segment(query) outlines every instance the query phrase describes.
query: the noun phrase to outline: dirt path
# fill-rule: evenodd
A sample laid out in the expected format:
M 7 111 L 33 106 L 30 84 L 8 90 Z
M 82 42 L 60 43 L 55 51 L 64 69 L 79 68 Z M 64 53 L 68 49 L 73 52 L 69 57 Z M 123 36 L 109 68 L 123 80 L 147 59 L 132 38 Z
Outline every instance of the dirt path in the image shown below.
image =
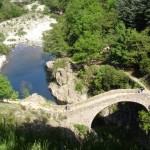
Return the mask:
M 133 76 L 132 75 L 130 72 L 125 72 L 126 75 L 131 79 L 137 83 L 147 91 L 149 91 L 150 93 L 150 90 L 140 81 L 141 80 Z

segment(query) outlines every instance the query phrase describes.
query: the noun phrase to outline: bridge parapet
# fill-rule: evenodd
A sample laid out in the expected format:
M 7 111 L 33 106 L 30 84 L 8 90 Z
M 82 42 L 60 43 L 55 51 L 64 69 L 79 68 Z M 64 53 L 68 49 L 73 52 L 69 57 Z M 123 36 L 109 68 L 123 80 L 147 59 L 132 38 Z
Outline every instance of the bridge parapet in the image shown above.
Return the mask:
M 117 90 L 113 90 L 103 93 L 102 93 L 98 95 L 88 98 L 87 101 L 80 102 L 80 103 L 73 104 L 71 105 L 72 109 L 74 107 L 79 107 L 86 104 L 87 103 L 88 103 L 101 100 L 101 102 L 104 98 L 105 99 L 109 98 L 115 95 L 122 94 L 122 95 L 125 94 L 129 94 L 127 93 L 132 94 L 138 93 L 138 89 L 115 89 Z

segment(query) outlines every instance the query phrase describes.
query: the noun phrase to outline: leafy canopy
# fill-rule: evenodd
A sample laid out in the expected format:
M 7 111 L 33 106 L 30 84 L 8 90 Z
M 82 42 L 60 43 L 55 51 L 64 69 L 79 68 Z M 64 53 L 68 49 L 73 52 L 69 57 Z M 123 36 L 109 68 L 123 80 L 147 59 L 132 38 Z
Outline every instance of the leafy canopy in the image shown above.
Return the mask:
M 1 74 L 0 75 L 0 100 L 3 101 L 3 99 L 16 99 L 18 96 L 18 92 L 15 92 L 12 87 L 10 83 L 7 78 L 8 77 L 6 77 Z

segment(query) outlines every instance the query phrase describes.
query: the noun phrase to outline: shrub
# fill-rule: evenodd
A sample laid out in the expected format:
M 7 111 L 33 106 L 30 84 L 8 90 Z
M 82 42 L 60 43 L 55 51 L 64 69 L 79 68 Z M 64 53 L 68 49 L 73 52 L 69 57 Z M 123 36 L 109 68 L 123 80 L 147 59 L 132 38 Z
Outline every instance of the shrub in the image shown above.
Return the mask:
M 48 15 L 49 13 L 49 8 L 47 7 L 45 7 L 43 11 L 44 16 L 45 15 Z
M 0 43 L 0 54 L 4 54 L 5 55 L 9 53 L 9 49 L 8 46 L 5 45 Z
M 27 33 L 24 31 L 23 30 L 21 27 L 15 35 L 20 36 L 20 37 L 25 35 Z
M 36 10 L 38 6 L 36 4 L 32 5 L 32 9 L 31 7 L 32 11 L 35 11 Z
M 3 42 L 5 40 L 5 36 L 1 33 L 0 34 L 0 42 Z
M 78 81 L 75 86 L 75 90 L 78 92 L 82 92 L 82 91 L 84 87 L 83 83 L 80 81 Z
M 72 125 L 75 126 L 73 127 L 79 131 L 79 133 L 86 135 L 85 134 L 87 133 L 88 129 L 85 125 L 77 124 Z
M 59 68 L 65 68 L 67 65 L 67 60 L 65 59 L 57 59 L 54 64 L 53 71 L 54 72 Z
M 23 94 L 24 98 L 28 97 L 30 94 L 28 89 L 26 88 L 24 89 L 23 90 Z

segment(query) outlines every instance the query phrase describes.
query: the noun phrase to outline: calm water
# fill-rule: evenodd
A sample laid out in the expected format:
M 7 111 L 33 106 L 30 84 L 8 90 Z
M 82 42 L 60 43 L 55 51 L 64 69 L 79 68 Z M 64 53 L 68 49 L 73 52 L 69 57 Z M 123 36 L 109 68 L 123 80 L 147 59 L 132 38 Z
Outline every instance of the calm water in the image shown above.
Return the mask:
M 51 94 L 48 88 L 48 83 L 46 79 L 45 65 L 46 61 L 52 59 L 52 57 L 50 56 L 42 55 L 42 49 L 38 47 L 35 47 L 27 46 L 19 44 L 16 48 L 14 48 L 8 58 L 8 62 L 4 67 L 2 70 L 2 73 L 6 76 L 7 76 L 12 85 L 14 89 L 14 90 L 19 91 L 20 97 L 21 98 L 23 98 L 23 89 L 27 88 L 28 89 L 29 89 L 30 94 L 35 93 L 37 93 L 41 95 L 47 99 L 52 100 L 54 101 L 54 97 Z

